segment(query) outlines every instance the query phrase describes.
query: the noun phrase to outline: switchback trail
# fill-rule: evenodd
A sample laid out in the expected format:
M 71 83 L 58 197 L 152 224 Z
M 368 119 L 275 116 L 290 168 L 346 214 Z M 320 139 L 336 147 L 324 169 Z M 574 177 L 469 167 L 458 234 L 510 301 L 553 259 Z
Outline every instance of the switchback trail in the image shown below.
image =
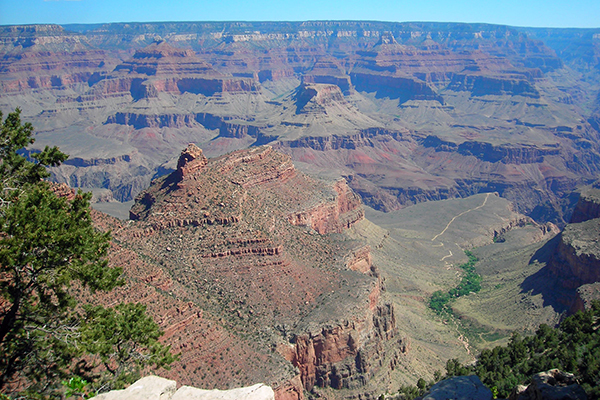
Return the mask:
M 431 239 L 432 242 L 436 240 L 439 236 L 443 235 L 453 222 L 458 218 L 470 212 L 481 208 L 485 206 L 489 197 L 491 193 L 487 193 L 485 198 L 482 204 L 474 208 L 464 211 L 461 213 L 453 217 L 443 230 L 438 234 Z

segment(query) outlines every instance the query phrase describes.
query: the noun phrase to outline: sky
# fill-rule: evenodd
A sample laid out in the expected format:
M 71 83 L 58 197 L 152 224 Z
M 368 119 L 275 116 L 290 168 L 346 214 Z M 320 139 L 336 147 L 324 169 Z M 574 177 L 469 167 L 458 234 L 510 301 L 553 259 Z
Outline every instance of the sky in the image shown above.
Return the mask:
M 191 21 L 294 21 L 317 20 L 371 20 L 400 22 L 415 21 L 459 22 L 476 22 L 529 27 L 565 27 L 600 28 L 600 0 L 305 0 L 87 0 L 0 0 L 0 25 L 51 23 L 61 24 L 78 23 Z

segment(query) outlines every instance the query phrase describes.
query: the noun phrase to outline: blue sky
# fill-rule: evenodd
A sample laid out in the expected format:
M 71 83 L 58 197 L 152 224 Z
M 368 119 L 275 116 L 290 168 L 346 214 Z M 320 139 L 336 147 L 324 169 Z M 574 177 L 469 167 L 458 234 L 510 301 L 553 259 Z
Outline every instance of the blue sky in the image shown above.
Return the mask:
M 600 0 L 368 0 L 210 0 L 0 0 L 0 25 L 40 23 L 59 23 L 147 22 L 154 21 L 232 21 L 236 20 L 257 21 L 348 20 L 413 21 L 480 22 L 518 26 L 541 27 L 600 27 Z

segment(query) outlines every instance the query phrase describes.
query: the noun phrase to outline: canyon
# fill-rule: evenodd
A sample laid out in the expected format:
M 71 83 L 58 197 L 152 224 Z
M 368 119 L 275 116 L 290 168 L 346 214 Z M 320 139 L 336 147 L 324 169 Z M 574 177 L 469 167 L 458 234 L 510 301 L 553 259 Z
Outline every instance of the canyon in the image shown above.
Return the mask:
M 361 202 L 343 181 L 317 181 L 298 171 L 288 156 L 265 146 L 235 152 L 208 160 L 197 146 L 190 144 L 180 155 L 175 172 L 154 180 L 150 187 L 137 196 L 128 221 L 121 221 L 100 213 L 95 212 L 96 226 L 113 232 L 111 264 L 123 267 L 128 285 L 117 290 L 116 297 L 145 303 L 165 332 L 164 340 L 182 355 L 170 371 L 161 371 L 161 376 L 208 389 L 247 385 L 251 382 L 264 382 L 273 387 L 277 398 L 302 399 L 304 391 L 332 388 L 346 391 L 347 398 L 360 393 L 372 393 L 380 386 L 389 384 L 388 367 L 407 355 L 408 339 L 398 331 L 394 306 L 385 296 L 385 282 L 372 263 L 369 245 L 348 236 L 347 231 L 364 218 Z
M 470 196 L 478 193 L 497 192 L 517 205 L 519 210 L 540 222 L 568 223 L 576 200 L 571 194 L 578 185 L 593 183 L 598 171 L 598 33 L 592 29 L 577 30 L 517 28 L 480 24 L 351 22 L 314 22 L 144 23 L 127 24 L 6 26 L 0 28 L 0 109 L 6 112 L 20 106 L 26 119 L 36 125 L 37 145 L 59 144 L 72 159 L 53 171 L 54 180 L 76 187 L 107 190 L 103 200 L 130 201 L 154 179 L 173 170 L 180 149 L 193 141 L 210 156 L 268 143 L 291 156 L 299 168 L 315 174 L 343 176 L 366 205 L 387 212 L 420 202 Z
M 108 305 L 117 300 L 143 302 L 165 333 L 162 340 L 182 355 L 170 370 L 158 374 L 188 386 L 225 390 L 262 382 L 273 387 L 276 400 L 313 398 L 374 399 L 421 378 L 431 379 L 450 357 L 469 362 L 480 349 L 507 342 L 511 332 L 533 333 L 541 323 L 556 325 L 566 314 L 584 308 L 600 296 L 597 240 L 600 211 L 597 179 L 600 166 L 600 30 L 518 28 L 481 24 L 308 21 L 304 22 L 215 22 L 0 26 L 0 110 L 5 113 L 21 107 L 23 119 L 35 125 L 35 145 L 25 151 L 29 155 L 48 145 L 59 145 L 70 159 L 50 171 L 60 193 L 68 196 L 72 188 L 92 189 L 98 210 L 108 205 L 121 219 L 94 210 L 95 226 L 112 232 L 110 264 L 123 267 L 126 285 L 107 298 L 94 299 Z M 455 300 L 453 321 L 435 316 L 426 304 L 432 293 L 457 285 L 466 249 L 477 255 L 483 290 Z

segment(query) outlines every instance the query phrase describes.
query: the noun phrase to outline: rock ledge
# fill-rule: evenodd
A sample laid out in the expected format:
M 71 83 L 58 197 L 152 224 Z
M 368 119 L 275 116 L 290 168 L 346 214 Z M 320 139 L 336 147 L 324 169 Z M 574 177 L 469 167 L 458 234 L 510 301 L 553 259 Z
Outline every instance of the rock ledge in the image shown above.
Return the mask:
M 137 381 L 126 389 L 122 390 L 116 390 L 98 395 L 95 399 L 102 400 L 274 400 L 274 393 L 271 387 L 259 383 L 252 386 L 227 390 L 207 390 L 199 389 L 187 386 L 183 386 L 177 390 L 175 381 L 155 376 L 147 376 Z

